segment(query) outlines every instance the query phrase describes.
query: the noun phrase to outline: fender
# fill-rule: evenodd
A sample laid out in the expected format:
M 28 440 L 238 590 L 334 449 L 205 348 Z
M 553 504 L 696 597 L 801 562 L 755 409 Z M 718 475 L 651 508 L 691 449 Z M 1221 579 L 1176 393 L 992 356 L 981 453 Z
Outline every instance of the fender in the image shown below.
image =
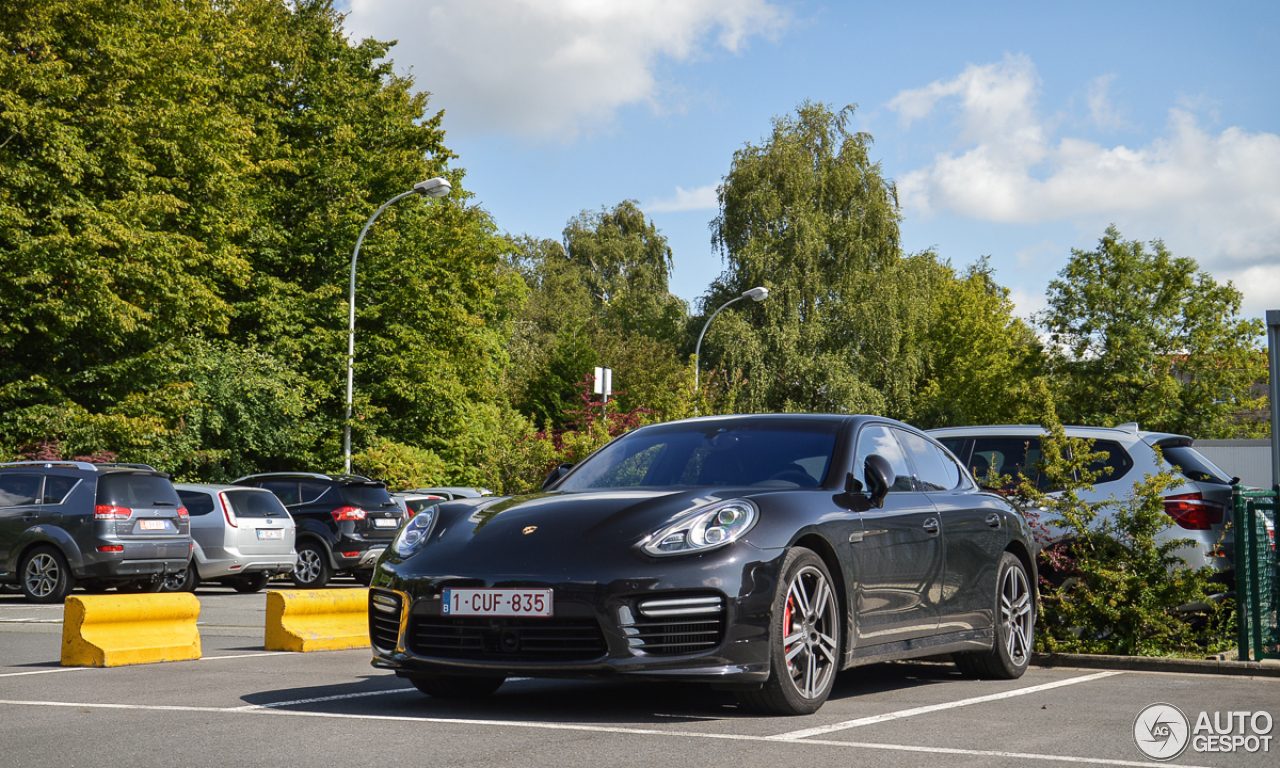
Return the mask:
M 85 557 L 70 534 L 56 525 L 39 524 L 26 529 L 18 537 L 11 550 L 9 561 L 5 565 L 8 573 L 16 573 L 21 562 L 31 548 L 40 544 L 52 544 L 60 550 L 73 574 L 81 576 L 85 567 Z
M 296 534 L 294 547 L 295 551 L 306 542 L 315 543 L 321 548 L 325 555 L 331 569 L 336 573 L 342 569 L 337 562 L 333 554 L 333 549 L 326 536 L 322 535 L 313 529 L 305 528 L 299 524 Z

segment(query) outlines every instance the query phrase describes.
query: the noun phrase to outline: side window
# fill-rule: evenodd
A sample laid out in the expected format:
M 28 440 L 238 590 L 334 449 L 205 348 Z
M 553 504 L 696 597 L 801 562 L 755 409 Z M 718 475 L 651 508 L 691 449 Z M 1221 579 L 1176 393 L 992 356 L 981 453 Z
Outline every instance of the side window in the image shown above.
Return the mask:
M 45 481 L 43 504 L 61 504 L 74 487 L 80 482 L 77 478 L 58 476 L 46 476 Z
M 897 477 L 889 492 L 909 492 L 915 490 L 912 471 L 904 453 L 897 439 L 888 427 L 877 425 L 863 427 L 857 438 L 854 469 L 855 477 L 865 484 L 865 463 L 868 456 L 878 454 L 888 461 Z
M 1014 488 L 1018 484 L 1020 475 L 1025 475 L 1043 489 L 1046 481 L 1040 478 L 1037 466 L 1041 459 L 1040 437 L 997 437 L 989 438 L 979 437 L 975 441 L 967 467 L 981 484 L 989 476 L 1007 475 L 1009 479 L 1004 488 Z
M 195 491 L 178 490 L 178 494 L 184 507 L 186 507 L 190 516 L 197 517 L 209 514 L 214 510 L 214 504 L 213 497 L 206 493 Z
M 295 505 L 299 503 L 299 494 L 298 489 L 299 483 L 296 481 L 263 481 L 260 487 L 270 491 L 276 495 L 283 504 L 287 505 Z
M 958 467 L 951 458 L 935 445 L 920 435 L 903 430 L 894 430 L 915 466 L 921 490 L 928 491 L 942 491 L 951 490 L 959 486 L 961 474 Z
M 1108 454 L 1107 459 L 1100 459 L 1090 463 L 1088 469 L 1092 472 L 1099 472 L 1100 475 L 1095 482 L 1108 482 L 1117 480 L 1124 476 L 1134 465 L 1134 461 L 1125 449 L 1118 443 L 1113 441 L 1099 440 L 1094 442 L 1092 450 L 1095 453 L 1104 452 Z
M 33 505 L 37 503 L 43 478 L 41 474 L 6 474 L 0 476 L 0 507 L 7 507 Z
M 303 481 L 298 484 L 300 489 L 298 501 L 291 503 L 312 503 L 319 499 L 330 488 L 329 484 L 317 482 L 311 482 Z M 292 502 L 285 502 L 284 503 L 289 504 Z

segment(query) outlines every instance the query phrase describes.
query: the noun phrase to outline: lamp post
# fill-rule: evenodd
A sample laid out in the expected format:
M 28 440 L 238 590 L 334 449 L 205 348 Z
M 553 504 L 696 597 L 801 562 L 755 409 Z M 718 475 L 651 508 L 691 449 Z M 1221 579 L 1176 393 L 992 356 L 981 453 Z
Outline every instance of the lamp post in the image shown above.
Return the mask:
M 354 249 L 351 262 L 349 288 L 349 322 L 345 411 L 343 447 L 344 453 L 344 470 L 348 475 L 351 471 L 351 424 L 353 400 L 353 376 L 355 325 L 356 313 L 355 306 L 356 270 L 360 248 L 366 234 L 380 214 L 388 207 L 406 197 L 417 194 L 432 198 L 440 198 L 451 192 L 451 184 L 445 179 L 437 177 L 416 183 L 411 190 L 398 194 L 381 205 L 373 214 L 361 230 Z
M 768 288 L 761 286 L 747 290 L 737 297 L 726 302 L 718 308 L 706 322 L 699 336 L 695 349 L 695 393 L 699 390 L 700 381 L 699 374 L 700 346 L 710 324 L 720 312 L 731 304 L 746 298 L 749 298 L 756 302 L 762 301 L 770 296 Z

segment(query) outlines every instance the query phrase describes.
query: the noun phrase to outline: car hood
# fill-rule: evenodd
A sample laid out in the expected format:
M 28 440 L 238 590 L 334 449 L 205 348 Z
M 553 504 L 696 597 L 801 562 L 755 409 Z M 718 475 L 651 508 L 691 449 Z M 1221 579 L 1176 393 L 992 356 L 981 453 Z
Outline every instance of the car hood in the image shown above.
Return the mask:
M 706 505 L 746 495 L 739 490 L 702 488 L 690 491 L 666 491 L 662 490 L 550 493 L 442 504 L 432 539 L 406 562 L 413 566 L 422 565 L 429 571 L 466 573 L 481 565 L 488 569 L 510 572 L 544 571 L 568 558 L 619 557 L 664 525 Z

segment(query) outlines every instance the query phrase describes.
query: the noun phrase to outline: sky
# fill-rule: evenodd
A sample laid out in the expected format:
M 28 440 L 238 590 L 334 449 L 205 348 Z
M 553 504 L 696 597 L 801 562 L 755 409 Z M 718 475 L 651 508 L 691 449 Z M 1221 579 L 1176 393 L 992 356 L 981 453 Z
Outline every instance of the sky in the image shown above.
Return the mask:
M 985 256 L 1025 318 L 1044 308 L 1047 288 L 1076 249 L 1092 250 L 1111 223 L 1129 240 L 1162 240 L 1175 256 L 1192 257 L 1219 282 L 1231 281 L 1244 293 L 1243 315 L 1255 318 L 1280 307 L 1280 3 L 1270 2 L 1018 2 L 821 2 L 814 0 L 338 0 L 351 39 L 398 40 L 389 56 L 444 115 L 445 145 L 460 156 L 451 165 L 466 170 L 464 185 L 503 231 L 558 240 L 571 217 L 635 199 L 674 249 L 671 289 L 697 312 L 701 295 L 727 265 L 711 244 L 717 185 L 729 174 L 735 150 L 765 142 L 774 118 L 791 114 L 806 100 L 856 108 L 850 127 L 873 136 L 872 156 L 899 191 L 902 244 L 907 253 L 930 249 L 959 269 Z

